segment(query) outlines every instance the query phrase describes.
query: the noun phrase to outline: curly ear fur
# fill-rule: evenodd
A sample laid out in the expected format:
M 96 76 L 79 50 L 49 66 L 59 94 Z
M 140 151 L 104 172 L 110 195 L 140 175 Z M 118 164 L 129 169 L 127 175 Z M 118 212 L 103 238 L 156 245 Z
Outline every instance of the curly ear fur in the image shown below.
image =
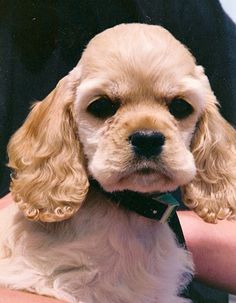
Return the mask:
M 217 106 L 217 102 L 215 97 L 209 87 L 208 92 L 206 108 L 197 126 L 192 143 L 192 152 L 195 159 L 197 170 L 197 174 L 194 180 L 189 184 L 183 188 L 184 200 L 186 205 L 198 213 L 198 215 L 208 222 L 215 222 L 219 219 L 230 219 L 234 218 L 236 210 L 236 131 L 220 116 Z
M 10 141 L 8 148 L 9 160 L 9 165 L 14 171 L 11 185 L 11 189 L 14 199 L 24 213 L 26 217 L 32 220 L 38 220 L 50 222 L 63 220 L 73 215 L 80 207 L 82 202 L 85 198 L 88 188 L 88 181 L 83 164 L 83 158 L 80 145 L 77 136 L 77 130 L 73 100 L 74 100 L 76 81 L 72 79 L 72 75 L 69 75 L 60 81 L 55 89 L 41 102 L 36 103 L 24 124 L 14 135 Z

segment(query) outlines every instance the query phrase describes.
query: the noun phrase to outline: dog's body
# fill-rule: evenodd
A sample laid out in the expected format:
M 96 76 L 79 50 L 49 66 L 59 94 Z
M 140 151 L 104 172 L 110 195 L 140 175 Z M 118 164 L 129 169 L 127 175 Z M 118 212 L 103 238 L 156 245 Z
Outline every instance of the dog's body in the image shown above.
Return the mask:
M 191 259 L 186 251 L 178 246 L 168 225 L 142 217 L 113 203 L 100 191 L 89 184 L 89 180 L 96 179 L 104 191 L 113 192 L 126 190 L 147 193 L 160 193 L 174 190 L 180 186 L 186 203 L 207 221 L 214 222 L 218 219 L 235 217 L 235 196 L 236 170 L 235 131 L 219 114 L 216 101 L 202 68 L 196 65 L 188 50 L 161 27 L 132 24 L 118 26 L 101 33 L 90 42 L 77 67 L 59 83 L 55 90 L 42 102 L 37 103 L 23 126 L 13 137 L 9 146 L 9 164 L 14 170 L 11 190 L 20 210 L 13 205 L 1 213 L 1 236 L 0 285 L 53 296 L 72 302 L 95 303 L 174 303 L 187 301 L 178 296 L 180 289 L 186 285 L 193 268 Z M 24 216 L 32 220 L 42 222 L 29 222 Z M 54 223 L 43 222 L 62 221 Z
M 144 303 L 159 302 L 163 303 L 178 302 L 188 302 L 177 295 L 187 284 L 191 276 L 192 265 L 190 256 L 184 249 L 177 246 L 172 232 L 167 224 L 163 224 L 140 216 L 132 212 L 127 211 L 108 201 L 98 192 L 88 194 L 88 198 L 77 214 L 73 218 L 60 223 L 54 223 L 44 224 L 26 221 L 23 215 L 17 211 L 15 204 L 10 207 L 15 215 L 15 223 L 6 231 L 7 222 L 11 217 L 8 209 L 0 217 L 1 223 L 4 227 L 4 234 L 8 240 L 5 244 L 5 259 L 0 261 L 0 285 L 4 285 L 14 289 L 22 289 L 63 299 L 68 302 L 95 303 L 99 302 L 106 303 L 129 303 L 133 302 Z

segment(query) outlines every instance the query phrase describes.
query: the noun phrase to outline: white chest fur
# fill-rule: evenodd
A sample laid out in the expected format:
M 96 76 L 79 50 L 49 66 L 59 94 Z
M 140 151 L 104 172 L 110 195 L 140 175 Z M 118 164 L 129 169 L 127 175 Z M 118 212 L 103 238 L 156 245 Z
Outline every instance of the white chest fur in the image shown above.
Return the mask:
M 4 225 L 7 229 L 2 231 L 5 237 L 0 244 L 3 255 L 0 261 L 0 285 L 16 289 L 22 289 L 63 299 L 69 302 L 98 303 L 165 303 L 186 302 L 186 300 L 178 297 L 179 290 L 186 284 L 192 270 L 192 262 L 188 254 L 184 249 L 177 246 L 174 235 L 168 226 L 124 210 L 108 201 L 98 194 L 90 193 L 89 197 L 78 213 L 70 220 L 59 223 L 46 225 L 27 221 L 17 210 L 12 213 L 13 219 L 8 219 L 9 223 Z

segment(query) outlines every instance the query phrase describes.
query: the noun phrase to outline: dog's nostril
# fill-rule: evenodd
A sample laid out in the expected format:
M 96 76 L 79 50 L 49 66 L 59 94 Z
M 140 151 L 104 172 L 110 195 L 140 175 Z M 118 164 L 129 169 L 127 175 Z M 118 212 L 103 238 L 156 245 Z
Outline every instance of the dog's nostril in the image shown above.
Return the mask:
M 150 157 L 159 155 L 160 154 L 162 150 L 162 146 L 163 146 L 165 142 L 165 138 L 163 134 L 159 132 L 151 131 L 137 131 L 129 136 L 129 140 L 136 155 L 141 156 L 146 158 L 150 158 Z

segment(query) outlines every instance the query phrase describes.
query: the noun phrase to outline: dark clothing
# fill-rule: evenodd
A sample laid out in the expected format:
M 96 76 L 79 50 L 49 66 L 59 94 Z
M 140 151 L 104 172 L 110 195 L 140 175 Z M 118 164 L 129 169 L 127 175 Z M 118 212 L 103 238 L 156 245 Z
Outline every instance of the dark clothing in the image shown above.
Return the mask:
M 4 195 L 8 191 L 9 179 L 9 172 L 6 166 L 6 145 L 11 135 L 22 123 L 29 111 L 30 104 L 37 100 L 43 99 L 55 86 L 59 79 L 69 72 L 77 63 L 85 46 L 94 35 L 105 29 L 121 23 L 137 22 L 162 25 L 166 28 L 178 39 L 187 46 L 196 58 L 197 63 L 204 66 L 213 89 L 222 106 L 221 111 L 225 118 L 234 125 L 236 121 L 236 28 L 230 18 L 225 14 L 217 0 L 115 0 L 104 0 L 100 1 L 90 0 L 83 1 L 75 0 L 61 1 L 52 0 L 48 1 L 26 0 L 2 0 L 0 4 L 0 151 L 1 160 L 0 194 Z M 214 299 L 206 299 L 205 294 L 201 300 L 199 295 L 191 295 L 195 302 L 227 302 L 227 296 L 217 294 Z

